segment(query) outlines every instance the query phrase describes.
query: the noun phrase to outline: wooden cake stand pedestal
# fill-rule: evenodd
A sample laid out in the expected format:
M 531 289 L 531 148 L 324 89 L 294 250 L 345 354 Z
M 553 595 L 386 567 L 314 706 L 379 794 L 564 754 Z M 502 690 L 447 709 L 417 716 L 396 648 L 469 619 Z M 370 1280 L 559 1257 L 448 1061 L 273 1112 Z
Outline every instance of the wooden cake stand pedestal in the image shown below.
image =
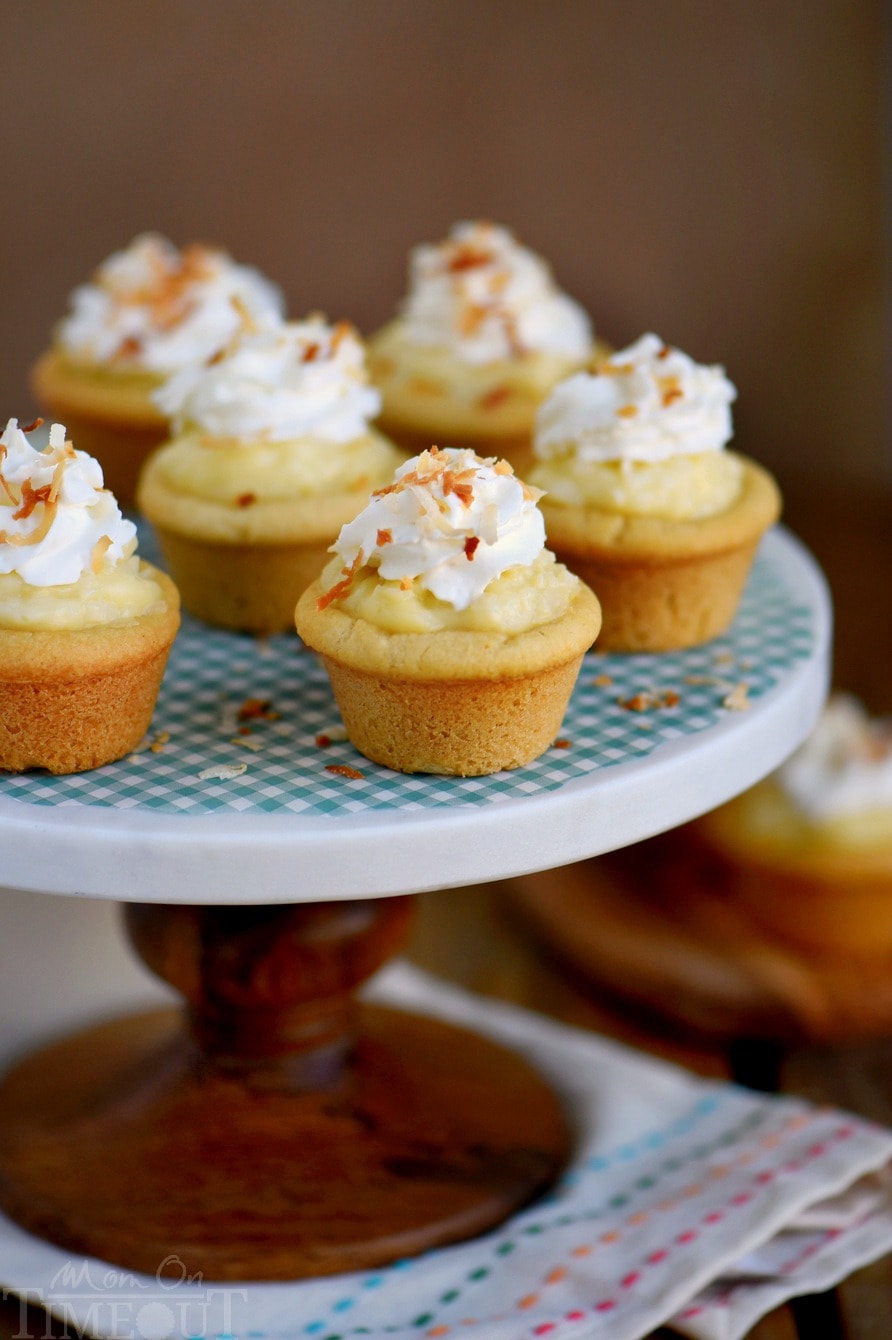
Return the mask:
M 187 1007 L 114 1021 L 57 1043 L 19 1063 L 0 1086 L 0 1204 L 28 1230 L 73 1251 L 154 1276 L 186 1270 L 210 1280 L 286 1280 L 368 1268 L 479 1233 L 505 1218 L 551 1183 L 569 1149 L 559 1100 L 521 1058 L 476 1035 L 423 1016 L 357 1003 L 354 990 L 400 947 L 411 923 L 412 897 L 351 902 L 239 907 L 131 904 L 123 909 L 131 941 L 149 967 L 183 994 Z

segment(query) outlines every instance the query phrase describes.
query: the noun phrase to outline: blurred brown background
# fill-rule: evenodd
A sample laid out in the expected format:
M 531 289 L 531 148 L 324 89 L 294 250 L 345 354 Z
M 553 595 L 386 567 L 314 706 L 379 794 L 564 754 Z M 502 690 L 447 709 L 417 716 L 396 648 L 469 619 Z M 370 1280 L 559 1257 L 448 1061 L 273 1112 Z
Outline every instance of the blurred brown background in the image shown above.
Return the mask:
M 874 0 L 376 0 L 6 0 L 0 9 L 4 80 L 0 159 L 6 202 L 2 220 L 0 362 L 4 414 L 32 415 L 26 372 L 73 288 L 108 253 L 150 227 L 176 240 L 217 242 L 282 283 L 294 317 L 314 309 L 351 318 L 366 332 L 390 316 L 404 286 L 407 250 L 417 241 L 440 239 L 457 218 L 485 216 L 506 224 L 550 260 L 561 284 L 588 307 L 601 334 L 620 345 L 650 328 L 703 361 L 722 362 L 739 389 L 736 444 L 776 470 L 788 496 L 788 520 L 798 525 L 802 493 L 831 507 L 811 524 L 819 539 L 846 497 L 857 520 L 892 490 L 887 432 L 883 119 L 888 8 Z
M 507 224 L 551 261 L 561 284 L 586 304 L 603 335 L 621 343 L 651 328 L 703 360 L 723 362 L 739 387 L 738 442 L 779 469 L 813 467 L 874 483 L 889 476 L 883 456 L 882 4 L 869 0 L 555 0 L 78 0 L 5 0 L 0 13 L 3 58 L 2 399 L 9 413 L 29 413 L 25 374 L 74 284 L 138 231 L 155 227 L 178 241 L 213 240 L 281 282 L 297 317 L 314 307 L 369 328 L 386 319 L 403 289 L 406 253 L 417 240 L 437 240 L 459 217 L 486 216 Z

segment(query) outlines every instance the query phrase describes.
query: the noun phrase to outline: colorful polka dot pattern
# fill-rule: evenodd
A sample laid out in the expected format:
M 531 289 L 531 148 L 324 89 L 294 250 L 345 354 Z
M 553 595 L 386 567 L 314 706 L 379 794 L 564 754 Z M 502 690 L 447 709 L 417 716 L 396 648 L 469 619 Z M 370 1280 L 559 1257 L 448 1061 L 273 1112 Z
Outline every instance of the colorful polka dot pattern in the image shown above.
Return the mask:
M 565 1335 L 570 1340 L 586 1322 L 585 1334 L 611 1334 L 606 1321 L 619 1315 L 637 1290 L 647 1287 L 649 1275 L 662 1271 L 685 1272 L 687 1255 L 712 1233 L 723 1231 L 738 1216 L 758 1205 L 777 1183 L 804 1173 L 854 1134 L 850 1121 L 799 1108 L 778 1112 L 765 1104 L 747 1108 L 708 1133 L 697 1129 L 720 1115 L 734 1091 L 706 1096 L 664 1128 L 648 1132 L 638 1140 L 585 1159 L 560 1188 L 545 1211 L 519 1216 L 512 1231 L 482 1239 L 477 1261 L 432 1295 L 428 1306 L 378 1326 L 343 1325 L 344 1318 L 362 1311 L 363 1294 L 392 1287 L 399 1276 L 424 1269 L 428 1256 L 358 1280 L 356 1290 L 333 1301 L 326 1316 L 302 1323 L 297 1333 L 323 1340 L 350 1340 L 361 1335 L 415 1335 L 433 1340 L 462 1335 L 509 1335 L 520 1340 Z M 526 1286 L 495 1311 L 479 1310 L 493 1283 L 525 1254 L 529 1265 Z M 610 1284 L 579 1302 L 587 1265 L 601 1258 Z M 591 1195 L 600 1178 L 620 1175 L 619 1185 L 598 1199 Z M 585 1203 L 561 1211 L 568 1190 L 575 1203 L 581 1185 L 586 1185 Z M 647 1171 L 622 1172 L 644 1159 Z M 820 1250 L 820 1243 L 809 1245 L 805 1260 Z M 794 1273 L 800 1263 L 797 1257 L 788 1266 Z

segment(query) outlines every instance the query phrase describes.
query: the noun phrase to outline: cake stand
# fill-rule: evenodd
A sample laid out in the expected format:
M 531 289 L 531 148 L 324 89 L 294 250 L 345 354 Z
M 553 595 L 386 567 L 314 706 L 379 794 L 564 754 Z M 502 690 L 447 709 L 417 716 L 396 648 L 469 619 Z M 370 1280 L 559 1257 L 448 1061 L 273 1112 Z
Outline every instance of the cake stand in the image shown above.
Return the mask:
M 120 900 L 129 940 L 146 965 L 181 995 L 185 1006 L 111 1021 L 52 1044 L 14 1065 L 0 1086 L 0 1205 L 26 1228 L 58 1245 L 133 1270 L 163 1275 L 166 1262 L 209 1280 L 294 1279 L 379 1265 L 481 1232 L 543 1192 L 566 1160 L 570 1140 L 558 1098 L 521 1056 L 442 1022 L 364 1002 L 361 987 L 406 941 L 415 893 L 529 873 L 616 849 L 680 824 L 746 788 L 780 763 L 807 735 L 827 694 L 831 611 L 821 573 L 793 536 L 777 528 L 763 542 L 737 618 L 727 635 L 692 651 L 659 656 L 587 655 L 558 740 L 542 759 L 524 769 L 476 779 L 401 776 L 365 761 L 346 742 L 321 664 L 292 636 L 259 641 L 183 622 L 145 747 L 120 763 L 75 777 L 22 776 L 0 778 L 1 877 L 9 889 Z

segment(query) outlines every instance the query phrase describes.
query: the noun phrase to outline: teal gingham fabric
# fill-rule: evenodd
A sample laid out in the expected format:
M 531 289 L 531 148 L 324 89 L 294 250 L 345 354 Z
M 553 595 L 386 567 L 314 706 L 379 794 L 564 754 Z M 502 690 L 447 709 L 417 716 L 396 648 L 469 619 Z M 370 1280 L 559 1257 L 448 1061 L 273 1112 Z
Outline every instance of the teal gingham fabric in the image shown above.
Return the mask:
M 728 694 L 740 683 L 755 702 L 816 649 L 815 612 L 789 592 L 776 566 L 762 554 L 756 560 L 736 620 L 726 635 L 689 651 L 656 655 L 586 654 L 557 744 L 527 767 L 476 779 L 399 774 L 365 760 L 346 740 L 323 666 L 294 633 L 265 639 L 214 630 L 186 616 L 172 653 L 147 741 L 134 755 L 91 772 L 56 778 L 40 773 L 0 777 L 0 795 L 38 806 L 87 806 L 186 814 L 249 813 L 346 816 L 376 810 L 413 811 L 458 805 L 480 806 L 554 790 L 581 776 L 649 755 L 661 744 L 711 727 L 729 713 Z M 644 693 L 657 701 L 644 712 L 622 705 Z M 265 704 L 258 716 L 240 720 L 240 711 L 250 699 Z M 150 537 L 141 541 L 141 552 L 152 559 Z M 330 771 L 331 766 L 356 770 L 356 777 Z

